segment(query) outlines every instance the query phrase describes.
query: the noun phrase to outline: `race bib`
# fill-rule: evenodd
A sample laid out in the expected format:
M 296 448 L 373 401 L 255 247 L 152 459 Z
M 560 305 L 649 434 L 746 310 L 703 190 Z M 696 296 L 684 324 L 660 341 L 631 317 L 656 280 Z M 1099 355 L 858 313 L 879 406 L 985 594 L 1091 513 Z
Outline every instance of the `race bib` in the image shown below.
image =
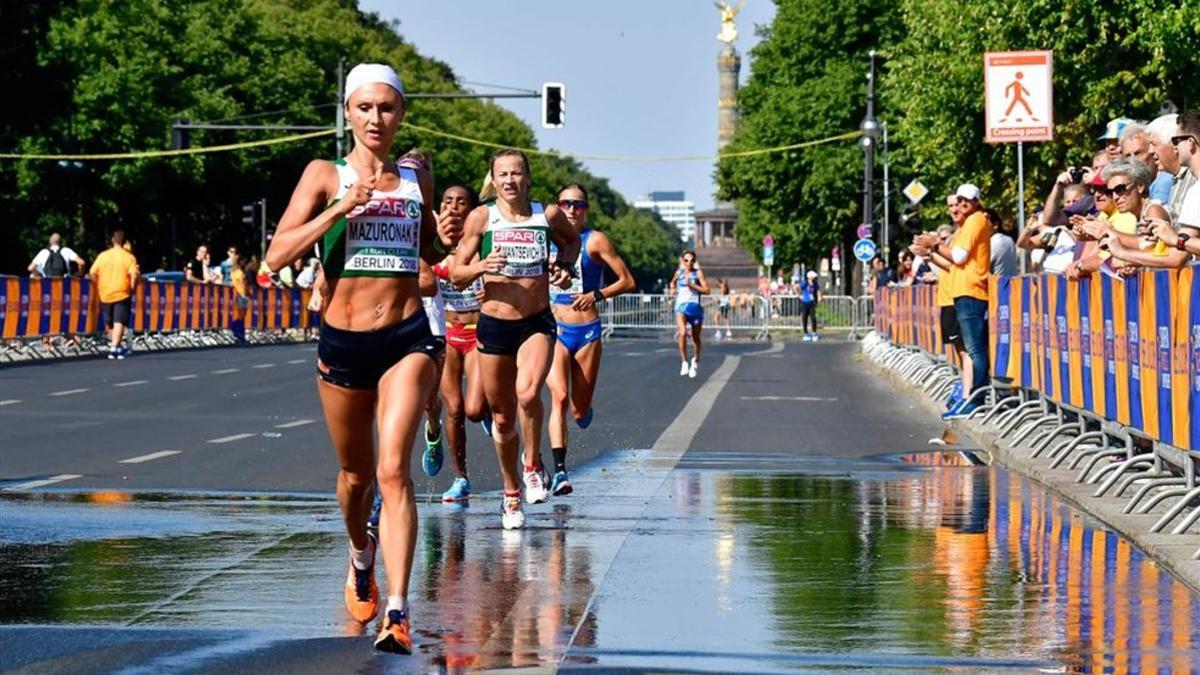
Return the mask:
M 476 292 L 482 288 L 482 280 L 478 279 L 465 290 L 457 290 L 449 280 L 438 278 L 438 285 L 447 309 L 460 313 L 466 313 L 478 311 L 481 307 Z
M 492 231 L 492 250 L 502 252 L 508 260 L 499 273 L 504 276 L 515 278 L 530 278 L 545 275 L 545 265 L 547 258 L 547 232 L 540 228 L 507 228 Z
M 417 274 L 418 270 L 421 214 L 420 202 L 399 198 L 373 200 L 360 210 L 356 209 L 347 217 L 344 271 Z

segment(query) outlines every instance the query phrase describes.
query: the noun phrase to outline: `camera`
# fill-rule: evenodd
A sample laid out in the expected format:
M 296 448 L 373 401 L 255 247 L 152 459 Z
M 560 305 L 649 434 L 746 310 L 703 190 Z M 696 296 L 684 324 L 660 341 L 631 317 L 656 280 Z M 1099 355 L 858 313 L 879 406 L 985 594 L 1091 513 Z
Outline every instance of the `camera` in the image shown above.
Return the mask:
M 1084 175 L 1085 172 L 1083 168 L 1077 167 L 1070 167 L 1068 171 L 1073 183 L 1082 183 Z
M 1042 235 L 1042 248 L 1048 253 L 1052 251 L 1055 247 L 1058 239 L 1062 231 L 1062 227 L 1056 227 Z

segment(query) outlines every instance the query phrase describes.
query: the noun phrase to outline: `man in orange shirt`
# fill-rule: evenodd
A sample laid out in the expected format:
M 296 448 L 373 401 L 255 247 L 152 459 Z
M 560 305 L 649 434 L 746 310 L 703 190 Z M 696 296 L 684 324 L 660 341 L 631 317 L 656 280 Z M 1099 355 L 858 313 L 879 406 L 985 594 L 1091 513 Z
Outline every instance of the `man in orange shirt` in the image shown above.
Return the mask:
M 98 255 L 91 268 L 90 274 L 100 301 L 101 316 L 105 326 L 111 328 L 108 359 L 124 359 L 129 353 L 129 349 L 123 345 L 124 334 L 131 315 L 132 295 L 139 279 L 139 270 L 136 259 L 126 248 L 125 232 L 116 229 L 112 235 L 110 248 Z
M 981 209 L 979 188 L 971 184 L 963 184 L 958 187 L 954 194 L 963 223 L 948 245 L 938 246 L 938 252 L 952 263 L 946 280 L 948 294 L 952 299 L 963 343 L 970 359 L 971 380 L 969 389 L 963 392 L 963 401 L 943 415 L 943 419 L 956 419 L 968 416 L 979 404 L 970 398 L 972 393 L 986 386 L 989 378 L 987 317 L 988 277 L 990 270 L 990 239 L 993 230 Z

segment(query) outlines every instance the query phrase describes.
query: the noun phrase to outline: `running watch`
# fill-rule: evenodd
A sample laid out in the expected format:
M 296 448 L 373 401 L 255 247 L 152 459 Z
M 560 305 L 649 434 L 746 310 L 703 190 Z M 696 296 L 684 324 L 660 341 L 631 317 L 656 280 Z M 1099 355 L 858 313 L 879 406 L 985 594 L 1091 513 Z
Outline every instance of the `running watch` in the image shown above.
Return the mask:
M 1178 250 L 1182 251 L 1187 252 L 1186 245 L 1187 241 L 1192 237 L 1185 233 L 1179 233 L 1177 236 L 1177 242 L 1175 246 Z
M 596 303 L 600 303 L 606 300 L 606 299 L 601 290 L 598 289 L 594 291 L 593 290 L 592 295 Z

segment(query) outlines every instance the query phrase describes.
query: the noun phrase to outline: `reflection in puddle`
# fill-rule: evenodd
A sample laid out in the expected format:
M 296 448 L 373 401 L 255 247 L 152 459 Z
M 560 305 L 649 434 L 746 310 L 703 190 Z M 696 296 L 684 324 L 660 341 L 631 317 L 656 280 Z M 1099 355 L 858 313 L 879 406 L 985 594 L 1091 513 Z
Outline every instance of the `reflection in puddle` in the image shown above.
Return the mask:
M 1122 538 L 1099 527 L 1036 485 L 996 467 L 979 467 L 961 451 L 913 455 L 906 471 L 883 465 L 849 475 L 714 471 L 702 457 L 673 471 L 651 499 L 626 488 L 639 477 L 628 472 L 580 472 L 576 496 L 531 509 L 529 530 L 502 532 L 489 499 L 467 509 L 423 505 L 411 596 L 420 664 L 449 670 L 577 665 L 656 667 L 704 670 L 778 670 L 810 667 L 999 668 L 1135 671 L 1163 669 L 1186 671 L 1200 660 L 1200 604 L 1190 591 Z M 347 623 L 340 585 L 346 547 L 334 504 L 322 498 L 165 497 L 95 494 L 0 499 L 0 621 L 6 623 L 217 628 L 264 632 L 288 615 L 287 638 L 355 636 L 349 654 L 365 663 L 373 657 L 361 627 Z M 305 666 L 301 656 L 280 654 L 279 669 Z

